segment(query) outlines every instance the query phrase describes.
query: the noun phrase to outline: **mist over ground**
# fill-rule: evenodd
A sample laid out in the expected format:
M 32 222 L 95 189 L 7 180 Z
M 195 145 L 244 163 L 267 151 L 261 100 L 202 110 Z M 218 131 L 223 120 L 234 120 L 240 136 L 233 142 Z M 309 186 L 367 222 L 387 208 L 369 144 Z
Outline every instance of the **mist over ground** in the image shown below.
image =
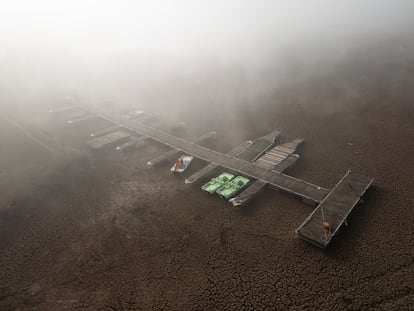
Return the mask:
M 284 91 L 299 84 L 308 85 L 299 96 L 302 104 L 309 104 L 306 93 L 312 91 L 312 82 L 321 84 L 318 92 L 335 93 L 335 96 L 325 97 L 321 95 L 318 111 L 322 113 L 333 109 L 335 103 L 344 103 L 362 97 L 364 85 L 379 67 L 395 63 L 408 68 L 412 65 L 414 6 L 410 1 L 347 1 L 343 3 L 322 0 L 313 2 L 295 1 L 139 1 L 73 1 L 69 3 L 58 1 L 15 1 L 4 6 L 0 15 L 0 89 L 1 107 L 28 109 L 50 104 L 47 100 L 56 101 L 66 96 L 74 96 L 96 103 L 111 102 L 120 108 L 135 106 L 182 116 L 189 112 L 210 115 L 212 111 L 220 111 L 220 115 L 232 113 L 236 105 L 238 109 L 256 110 L 263 105 L 288 104 L 291 100 Z M 401 80 L 394 76 L 386 79 Z

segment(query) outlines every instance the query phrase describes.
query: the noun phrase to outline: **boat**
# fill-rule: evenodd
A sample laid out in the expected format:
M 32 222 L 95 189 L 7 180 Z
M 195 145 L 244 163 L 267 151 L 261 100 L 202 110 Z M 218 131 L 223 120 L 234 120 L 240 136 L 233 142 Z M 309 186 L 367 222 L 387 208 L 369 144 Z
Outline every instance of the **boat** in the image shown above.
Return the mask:
M 210 181 L 202 186 L 201 189 L 211 194 L 215 192 L 225 184 L 234 178 L 234 175 L 231 174 L 226 172 L 223 172 L 223 173 L 216 177 L 211 179 Z
M 237 177 L 226 183 L 216 191 L 216 192 L 219 196 L 223 198 L 228 199 L 234 195 L 246 186 L 250 181 L 249 179 L 242 176 L 237 176 Z
M 176 160 L 175 164 L 171 167 L 170 171 L 174 173 L 181 173 L 185 171 L 193 160 L 194 158 L 193 156 L 183 155 Z

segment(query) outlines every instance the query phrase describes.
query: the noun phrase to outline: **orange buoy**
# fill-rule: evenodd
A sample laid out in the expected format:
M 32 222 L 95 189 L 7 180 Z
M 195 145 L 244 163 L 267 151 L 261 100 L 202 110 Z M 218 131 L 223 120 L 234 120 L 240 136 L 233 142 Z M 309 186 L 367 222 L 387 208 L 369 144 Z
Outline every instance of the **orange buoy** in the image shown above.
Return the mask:
M 331 226 L 329 222 L 325 221 L 324 220 L 322 225 L 325 230 L 330 230 Z

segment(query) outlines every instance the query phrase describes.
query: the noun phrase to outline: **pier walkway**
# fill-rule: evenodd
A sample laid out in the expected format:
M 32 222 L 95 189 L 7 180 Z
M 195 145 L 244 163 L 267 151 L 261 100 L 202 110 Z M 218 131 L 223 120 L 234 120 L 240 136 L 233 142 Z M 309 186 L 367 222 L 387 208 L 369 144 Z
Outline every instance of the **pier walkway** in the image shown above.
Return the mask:
M 184 152 L 204 160 L 237 172 L 255 179 L 261 180 L 276 188 L 301 197 L 306 202 L 313 204 L 319 203 L 327 194 L 329 190 L 290 176 L 271 170 L 267 169 L 245 160 L 239 159 L 235 157 L 218 152 L 189 141 L 175 136 L 147 125 L 129 120 L 113 114 L 109 114 L 95 107 L 87 109 L 92 113 L 102 118 L 142 135 L 164 144 L 174 149 L 178 149 Z

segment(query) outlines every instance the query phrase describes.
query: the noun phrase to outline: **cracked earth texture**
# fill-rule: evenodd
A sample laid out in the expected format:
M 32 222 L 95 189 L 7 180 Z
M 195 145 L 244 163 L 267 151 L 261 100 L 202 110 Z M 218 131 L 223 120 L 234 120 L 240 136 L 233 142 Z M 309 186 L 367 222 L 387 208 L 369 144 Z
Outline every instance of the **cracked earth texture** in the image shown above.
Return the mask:
M 216 148 L 225 151 L 243 140 L 264 134 L 283 122 L 282 132 L 287 138 L 303 137 L 306 143 L 299 150 L 301 157 L 296 166 L 286 173 L 326 187 L 332 187 L 348 169 L 375 177 L 375 184 L 350 218 L 346 227 L 328 250 L 322 251 L 298 239 L 293 232 L 313 209 L 298 199 L 285 193 L 266 190 L 247 207 L 233 208 L 218 198 L 202 192 L 197 185 L 185 185 L 183 176 L 169 174 L 170 163 L 149 169 L 146 162 L 167 148 L 154 143 L 133 151 L 122 153 L 109 150 L 91 153 L 84 145 L 87 135 L 93 128 L 106 126 L 93 122 L 70 129 L 59 117 L 43 124 L 59 156 L 55 157 L 7 122 L 0 123 L 1 156 L 0 261 L 0 310 L 348 310 L 414 310 L 414 246 L 413 223 L 414 219 L 413 184 L 414 127 L 412 110 L 406 105 L 379 105 L 387 98 L 373 90 L 368 103 L 331 111 L 324 115 L 313 113 L 298 100 L 291 100 L 296 90 L 280 93 L 279 100 L 289 102 L 284 106 L 264 105 L 261 110 L 238 116 L 247 125 L 237 138 L 226 135 L 234 124 L 213 129 L 219 132 Z M 203 166 L 202 161 L 195 161 L 187 176 Z M 322 85 L 311 85 L 312 90 Z

